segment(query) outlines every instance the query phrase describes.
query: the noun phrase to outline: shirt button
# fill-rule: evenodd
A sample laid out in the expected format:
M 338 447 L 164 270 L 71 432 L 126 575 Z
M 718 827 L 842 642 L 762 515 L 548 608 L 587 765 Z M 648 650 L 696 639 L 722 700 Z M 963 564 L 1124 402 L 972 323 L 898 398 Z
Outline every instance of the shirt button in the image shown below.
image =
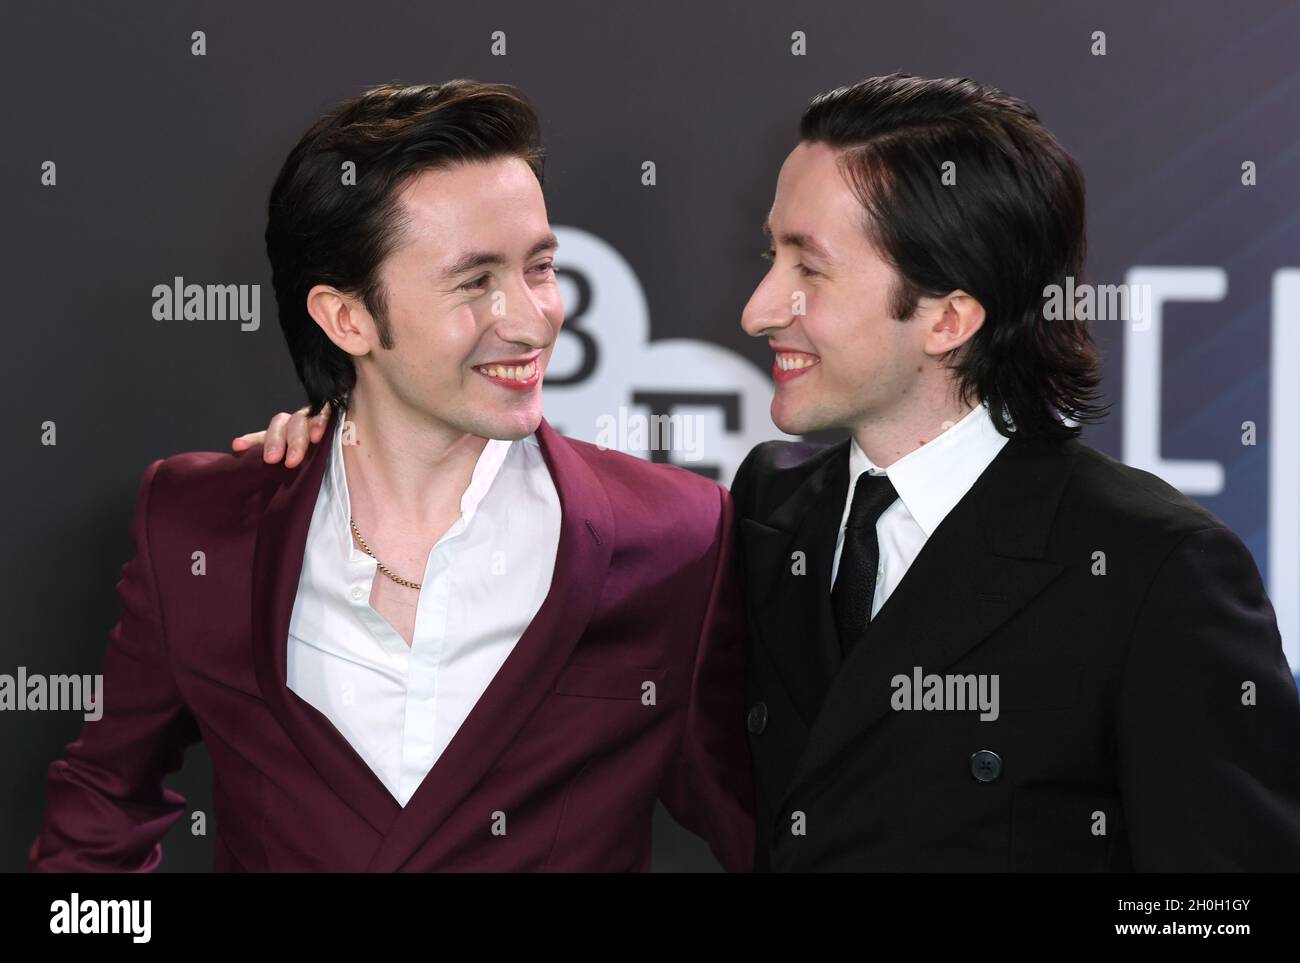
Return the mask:
M 352 588 L 350 594 L 352 599 L 356 601 L 361 601 L 364 597 L 364 591 L 360 586 Z

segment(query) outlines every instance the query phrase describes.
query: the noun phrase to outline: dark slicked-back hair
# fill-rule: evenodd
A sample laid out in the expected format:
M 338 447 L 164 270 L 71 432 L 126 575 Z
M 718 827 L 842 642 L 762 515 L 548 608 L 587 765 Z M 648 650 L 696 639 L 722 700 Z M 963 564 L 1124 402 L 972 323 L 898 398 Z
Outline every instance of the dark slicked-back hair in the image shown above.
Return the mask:
M 1101 418 L 1107 406 L 1099 402 L 1100 360 L 1085 321 L 1045 319 L 1044 295 L 1047 285 L 1064 285 L 1068 275 L 1080 283 L 1086 251 L 1084 181 L 1078 166 L 1025 102 L 968 79 L 926 79 L 897 74 L 869 79 L 816 96 L 801 117 L 800 140 L 842 149 L 841 166 L 864 208 L 863 228 L 872 244 L 901 276 L 890 302 L 893 318 L 910 319 L 921 296 L 942 296 L 960 288 L 980 301 L 987 315 L 980 331 L 947 359 L 964 401 L 986 401 L 1001 434 L 1077 436 L 1080 424 Z M 944 185 L 945 170 L 955 176 L 955 184 Z
M 351 357 L 331 342 L 306 310 L 306 294 L 315 284 L 327 284 L 360 298 L 377 323 L 382 348 L 394 347 L 378 267 L 400 239 L 404 224 L 397 195 L 406 182 L 420 171 L 511 156 L 527 161 L 540 183 L 543 178 L 543 155 L 537 118 L 529 102 L 512 86 L 461 79 L 435 85 L 385 84 L 335 106 L 309 129 L 290 152 L 272 189 L 265 237 L 282 330 L 314 415 L 328 401 L 336 410 L 344 406 L 356 380 Z M 355 185 L 344 182 L 346 162 L 355 164 Z

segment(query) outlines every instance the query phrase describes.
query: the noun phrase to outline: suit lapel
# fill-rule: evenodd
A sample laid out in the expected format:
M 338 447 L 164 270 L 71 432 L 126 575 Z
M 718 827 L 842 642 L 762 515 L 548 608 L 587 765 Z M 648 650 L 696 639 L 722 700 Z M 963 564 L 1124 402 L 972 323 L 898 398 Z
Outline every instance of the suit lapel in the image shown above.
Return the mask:
M 271 468 L 276 484 L 258 527 L 253 561 L 251 619 L 254 668 L 261 692 L 273 715 L 325 783 L 377 832 L 384 833 L 402 807 L 329 719 L 287 687 L 288 632 L 313 512 L 324 474 L 338 412 L 333 413 L 323 441 L 311 447 L 304 462 L 297 469 Z
M 1023 440 L 1013 437 L 967 493 L 932 534 L 833 681 L 778 812 L 783 812 L 791 791 L 828 771 L 840 756 L 891 711 L 891 678 L 919 666 L 927 673 L 942 673 L 980 643 L 1057 578 L 1066 566 L 1043 558 L 1053 518 L 1073 462 L 1073 443 Z
M 804 482 L 765 522 L 745 518 L 740 522 L 749 584 L 759 637 L 773 659 L 791 697 L 805 724 L 811 727 L 833 678 L 840 669 L 841 653 L 830 602 L 832 560 L 848 487 L 848 441 L 841 443 Z M 801 563 L 795 552 L 804 553 Z
M 591 617 L 601 593 L 610 562 L 614 535 L 613 513 L 601 481 L 570 444 L 543 420 L 536 434 L 557 489 L 562 513 L 560 536 L 550 590 L 534 619 L 419 788 L 394 820 L 392 828 L 367 867 L 368 871 L 399 871 L 505 751 L 534 710 L 549 693 Z M 484 814 L 483 832 L 488 833 L 488 813 Z

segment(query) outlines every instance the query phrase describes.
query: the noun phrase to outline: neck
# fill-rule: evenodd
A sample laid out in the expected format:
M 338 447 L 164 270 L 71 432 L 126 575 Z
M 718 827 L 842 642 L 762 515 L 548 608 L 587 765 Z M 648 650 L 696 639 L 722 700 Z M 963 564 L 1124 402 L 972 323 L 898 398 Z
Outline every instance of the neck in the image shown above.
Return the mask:
M 386 529 L 397 525 L 411 531 L 423 531 L 444 522 L 446 516 L 459 511 L 460 500 L 472 479 L 474 468 L 488 440 L 430 420 L 400 404 L 372 405 L 358 385 L 353 391 L 345 416 L 352 424 L 354 444 L 343 444 L 342 451 L 352 511 L 358 522 L 381 523 Z
M 920 403 L 912 403 L 906 409 L 888 411 L 868 418 L 851 427 L 854 439 L 873 464 L 881 468 L 885 468 L 929 442 L 962 419 L 977 406 L 963 403 L 950 392 L 946 392 L 941 396 L 921 399 Z

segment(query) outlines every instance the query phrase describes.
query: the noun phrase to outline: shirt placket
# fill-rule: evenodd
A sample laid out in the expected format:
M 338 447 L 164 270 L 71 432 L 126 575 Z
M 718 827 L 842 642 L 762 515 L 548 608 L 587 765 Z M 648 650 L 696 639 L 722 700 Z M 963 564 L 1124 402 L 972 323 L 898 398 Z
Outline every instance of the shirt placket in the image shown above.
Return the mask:
M 401 786 L 403 801 L 415 792 L 430 768 L 429 763 L 438 742 L 437 709 L 439 668 L 446 649 L 452 569 L 466 521 L 462 516 L 431 550 L 417 607 L 412 644 L 410 648 L 401 754 L 402 766 Z

